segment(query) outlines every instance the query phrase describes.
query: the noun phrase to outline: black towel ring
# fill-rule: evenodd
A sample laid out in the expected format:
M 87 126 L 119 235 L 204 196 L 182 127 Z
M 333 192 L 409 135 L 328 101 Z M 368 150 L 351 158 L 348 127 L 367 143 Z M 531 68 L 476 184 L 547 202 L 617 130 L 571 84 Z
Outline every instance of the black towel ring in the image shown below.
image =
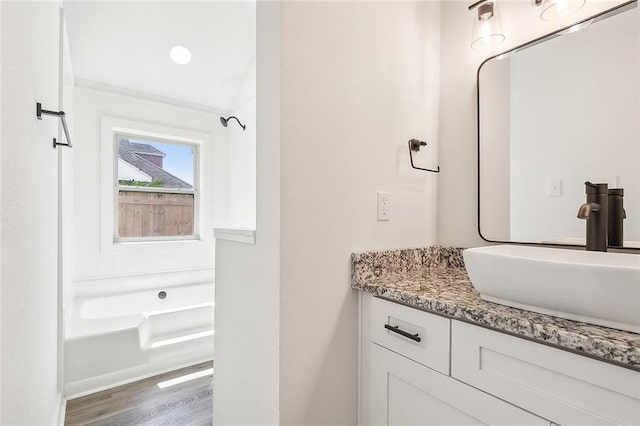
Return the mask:
M 435 173 L 439 173 L 441 168 L 437 165 L 437 170 L 433 170 L 431 169 L 418 167 L 414 165 L 412 154 L 414 152 L 418 152 L 422 146 L 426 146 L 427 142 L 416 139 L 409 139 L 408 143 L 410 158 L 411 167 L 415 169 Z

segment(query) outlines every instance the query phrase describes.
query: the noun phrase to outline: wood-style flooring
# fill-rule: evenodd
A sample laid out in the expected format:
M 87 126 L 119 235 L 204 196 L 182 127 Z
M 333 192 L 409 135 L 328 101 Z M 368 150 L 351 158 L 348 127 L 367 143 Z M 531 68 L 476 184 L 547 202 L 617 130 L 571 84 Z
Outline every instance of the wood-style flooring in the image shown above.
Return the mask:
M 92 394 L 68 401 L 66 412 L 65 425 L 143 425 L 147 426 L 166 425 L 195 425 L 212 426 L 212 409 L 213 379 L 211 375 L 161 389 L 156 385 L 161 382 L 211 368 L 213 362 L 207 362 Z

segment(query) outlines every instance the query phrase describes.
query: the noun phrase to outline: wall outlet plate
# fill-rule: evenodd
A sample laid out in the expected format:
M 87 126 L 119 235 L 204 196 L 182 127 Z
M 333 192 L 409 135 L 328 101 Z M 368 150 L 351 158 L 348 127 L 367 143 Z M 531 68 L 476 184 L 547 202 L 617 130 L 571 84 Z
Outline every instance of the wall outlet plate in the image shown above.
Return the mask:
M 561 179 L 557 179 L 551 180 L 551 179 L 547 181 L 547 197 L 561 197 L 562 195 L 562 181 Z
M 377 221 L 388 221 L 389 219 L 390 201 L 390 197 L 388 192 L 377 191 Z

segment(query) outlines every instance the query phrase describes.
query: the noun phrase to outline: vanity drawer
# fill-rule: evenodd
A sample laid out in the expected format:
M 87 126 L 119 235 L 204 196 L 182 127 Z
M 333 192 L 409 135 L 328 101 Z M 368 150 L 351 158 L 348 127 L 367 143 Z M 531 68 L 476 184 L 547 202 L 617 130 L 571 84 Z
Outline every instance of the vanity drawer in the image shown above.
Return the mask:
M 453 320 L 451 330 L 452 346 L 451 375 L 461 381 L 562 425 L 606 425 L 619 424 L 640 425 L 640 372 L 630 370 L 530 341 Z
M 382 299 L 373 297 L 371 305 L 371 341 L 421 364 L 447 375 L 449 374 L 450 335 L 450 320 L 442 317 Z

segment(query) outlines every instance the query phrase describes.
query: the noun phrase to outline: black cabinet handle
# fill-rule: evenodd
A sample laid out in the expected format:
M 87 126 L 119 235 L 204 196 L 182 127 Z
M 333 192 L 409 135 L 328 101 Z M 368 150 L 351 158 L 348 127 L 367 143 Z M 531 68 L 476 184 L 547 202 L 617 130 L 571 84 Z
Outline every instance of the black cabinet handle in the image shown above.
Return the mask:
M 390 331 L 394 332 L 412 340 L 417 342 L 421 342 L 421 339 L 417 333 L 415 334 L 411 334 L 399 328 L 399 326 L 392 326 L 388 324 L 384 324 L 384 328 Z

